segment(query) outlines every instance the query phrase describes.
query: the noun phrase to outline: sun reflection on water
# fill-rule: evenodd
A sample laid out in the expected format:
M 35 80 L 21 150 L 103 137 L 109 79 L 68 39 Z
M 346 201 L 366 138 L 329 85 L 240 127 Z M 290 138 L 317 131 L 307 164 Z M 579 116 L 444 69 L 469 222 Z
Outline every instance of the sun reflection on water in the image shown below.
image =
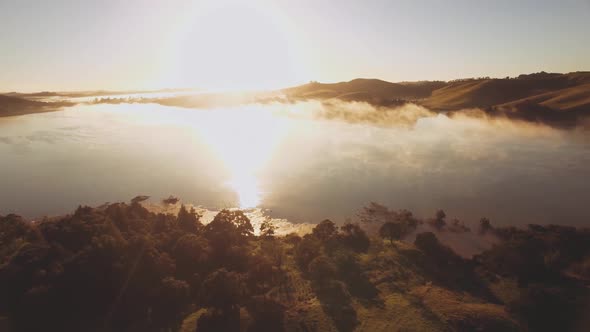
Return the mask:
M 275 111 L 252 106 L 247 108 L 217 110 L 200 117 L 197 125 L 198 133 L 208 144 L 223 163 L 229 174 L 229 179 L 225 184 L 234 191 L 238 197 L 239 208 L 253 208 L 259 206 L 264 198 L 260 187 L 259 176 L 262 169 L 270 159 L 277 146 L 288 130 L 289 122 L 286 118 L 277 115 Z M 218 113 L 223 111 L 223 117 Z

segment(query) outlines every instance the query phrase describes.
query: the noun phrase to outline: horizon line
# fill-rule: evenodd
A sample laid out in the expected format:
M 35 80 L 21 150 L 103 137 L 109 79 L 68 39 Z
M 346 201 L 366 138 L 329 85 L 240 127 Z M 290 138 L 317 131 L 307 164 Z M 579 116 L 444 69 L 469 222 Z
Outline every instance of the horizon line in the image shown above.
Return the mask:
M 38 90 L 29 92 L 19 91 L 0 91 L 0 95 L 5 95 L 18 94 L 25 95 L 54 94 L 58 95 L 67 93 L 88 94 L 96 93 L 113 94 L 157 93 L 160 92 L 167 92 L 186 91 L 224 93 L 253 92 L 267 92 L 284 90 L 314 83 L 321 84 L 333 84 L 346 83 L 358 80 L 375 80 L 393 84 L 406 83 L 435 82 L 443 82 L 447 83 L 457 81 L 465 80 L 504 79 L 508 78 L 513 79 L 525 75 L 540 74 L 561 75 L 565 75 L 577 73 L 590 73 L 590 70 L 578 70 L 567 72 L 550 72 L 542 71 L 527 73 L 523 73 L 516 76 L 492 77 L 493 76 L 467 77 L 463 77 L 447 80 L 428 79 L 420 80 L 411 80 L 391 81 L 374 77 L 358 77 L 343 81 L 324 81 L 310 80 L 304 83 L 282 87 L 267 89 L 211 89 L 196 87 L 167 87 L 152 89 L 122 89 L 120 90 L 104 88 L 77 90 Z

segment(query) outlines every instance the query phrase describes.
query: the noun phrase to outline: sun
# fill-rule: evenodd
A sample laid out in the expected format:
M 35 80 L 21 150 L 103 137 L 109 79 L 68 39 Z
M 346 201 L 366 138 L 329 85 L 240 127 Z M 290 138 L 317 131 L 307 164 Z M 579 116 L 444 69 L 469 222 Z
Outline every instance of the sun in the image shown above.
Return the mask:
M 193 10 L 194 14 L 182 32 L 174 55 L 170 60 L 175 68 L 174 73 L 178 85 L 204 87 L 216 90 L 253 90 L 283 87 L 300 81 L 306 72 L 299 64 L 296 39 L 288 25 L 288 20 L 269 3 L 236 1 L 223 1 L 219 2 L 210 2 Z

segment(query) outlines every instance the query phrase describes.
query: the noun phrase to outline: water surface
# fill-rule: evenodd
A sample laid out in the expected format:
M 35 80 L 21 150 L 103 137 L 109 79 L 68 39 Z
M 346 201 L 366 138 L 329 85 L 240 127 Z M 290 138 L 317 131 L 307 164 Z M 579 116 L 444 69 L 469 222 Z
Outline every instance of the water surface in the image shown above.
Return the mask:
M 126 201 L 138 194 L 149 195 L 157 199 L 173 194 L 189 202 L 212 209 L 228 207 L 258 207 L 269 209 L 270 214 L 297 222 L 316 222 L 325 218 L 341 221 L 352 216 L 367 202 L 376 201 L 394 208 L 407 208 L 422 216 L 433 215 L 436 209 L 444 208 L 448 215 L 471 223 L 486 215 L 498 224 L 555 223 L 582 225 L 590 221 L 590 209 L 586 208 L 590 197 L 590 142 L 581 134 L 534 126 L 474 119 L 451 119 L 441 115 L 419 119 L 412 127 L 378 123 L 360 123 L 314 116 L 314 103 L 284 105 L 250 105 L 228 109 L 198 110 L 169 107 L 152 104 L 82 105 L 61 111 L 0 119 L 0 214 L 16 213 L 32 218 L 69 212 L 80 204 L 99 205 L 105 202 Z

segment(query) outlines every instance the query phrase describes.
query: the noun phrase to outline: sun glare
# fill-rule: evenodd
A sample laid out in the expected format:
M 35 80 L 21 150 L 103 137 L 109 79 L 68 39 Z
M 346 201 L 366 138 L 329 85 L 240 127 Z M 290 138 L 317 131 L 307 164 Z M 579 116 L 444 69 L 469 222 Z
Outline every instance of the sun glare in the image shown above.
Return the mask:
M 276 148 L 288 131 L 289 122 L 284 118 L 267 109 L 259 109 L 254 105 L 247 108 L 216 110 L 215 114 L 211 111 L 209 119 L 206 115 L 203 121 L 196 124 L 199 133 L 223 163 L 229 174 L 229 179 L 225 184 L 238 195 L 239 208 L 253 208 L 258 206 L 264 198 L 259 183 L 258 174 L 270 159 Z M 224 112 L 225 122 L 220 122 L 218 112 Z
M 243 209 L 255 208 L 260 204 L 261 200 L 261 194 L 258 183 L 257 178 L 255 174 L 249 174 L 233 174 L 231 180 L 226 184 L 237 194 L 239 201 L 239 207 Z
M 264 3 L 260 0 L 251 2 L 227 1 L 206 2 L 196 5 L 190 18 L 179 34 L 176 50 L 169 61 L 175 69 L 168 80 L 184 86 L 196 86 L 216 90 L 243 90 L 274 89 L 305 81 L 304 76 L 308 74 L 298 65 L 297 40 L 284 15 L 270 3 Z

